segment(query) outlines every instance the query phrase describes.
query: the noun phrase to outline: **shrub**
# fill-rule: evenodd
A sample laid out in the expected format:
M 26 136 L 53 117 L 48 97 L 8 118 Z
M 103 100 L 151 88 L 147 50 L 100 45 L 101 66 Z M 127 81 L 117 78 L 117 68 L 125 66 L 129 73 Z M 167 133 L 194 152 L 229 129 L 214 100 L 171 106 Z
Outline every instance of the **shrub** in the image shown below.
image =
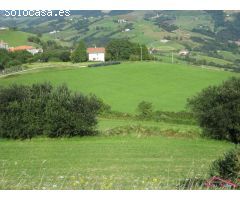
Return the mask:
M 138 116 L 143 119 L 147 118 L 151 118 L 151 117 L 153 113 L 153 108 L 152 103 L 144 101 L 143 101 L 139 103 L 137 108 L 137 112 L 140 114 Z
M 132 61 L 139 61 L 140 60 L 140 56 L 138 55 L 136 55 L 132 54 L 131 56 L 130 54 L 129 60 Z
M 72 93 L 65 84 L 54 89 L 50 83 L 45 83 L 43 84 L 35 84 L 31 86 L 13 85 L 7 88 L 0 88 L 0 137 L 6 138 L 21 139 L 31 138 L 37 135 L 42 135 L 44 134 L 50 137 L 56 137 L 69 136 L 67 137 L 77 136 L 92 135 L 96 133 L 95 128 L 97 121 L 96 117 L 97 115 L 105 104 L 94 95 L 87 96 L 77 93 Z
M 236 144 L 240 142 L 240 89 L 240 78 L 232 78 L 226 81 L 222 84 L 218 86 L 212 86 L 205 89 L 194 97 L 188 100 L 188 105 L 193 112 L 203 130 L 204 135 L 216 139 L 223 139 L 228 140 Z
M 236 180 L 236 179 L 240 178 L 240 151 L 239 147 L 228 152 L 221 158 L 213 162 L 210 168 L 210 176 L 217 176 L 226 179 Z

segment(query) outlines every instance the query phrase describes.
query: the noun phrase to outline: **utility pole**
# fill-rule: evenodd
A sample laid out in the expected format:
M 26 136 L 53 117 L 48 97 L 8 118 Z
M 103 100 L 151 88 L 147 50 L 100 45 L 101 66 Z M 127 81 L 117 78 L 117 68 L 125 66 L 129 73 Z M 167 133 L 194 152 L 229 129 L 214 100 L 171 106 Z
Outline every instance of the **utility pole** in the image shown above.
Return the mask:
M 172 65 L 174 61 L 173 52 L 172 50 L 172 52 Z
M 140 44 L 141 54 L 141 62 L 142 60 L 142 46 Z

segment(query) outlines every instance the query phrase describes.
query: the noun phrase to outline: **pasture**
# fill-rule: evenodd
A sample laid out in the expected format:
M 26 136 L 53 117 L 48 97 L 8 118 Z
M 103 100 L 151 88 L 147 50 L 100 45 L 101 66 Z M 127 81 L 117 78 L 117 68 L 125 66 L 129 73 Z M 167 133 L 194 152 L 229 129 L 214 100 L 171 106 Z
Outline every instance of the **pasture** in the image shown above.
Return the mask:
M 232 147 L 232 144 L 216 141 L 197 139 L 187 139 L 156 136 L 142 137 L 137 137 L 131 136 L 99 136 L 79 138 L 73 138 L 53 139 L 41 138 L 23 141 L 0 140 L 1 149 L 0 156 L 0 189 L 175 189 L 181 179 L 192 177 L 206 177 L 208 168 L 210 163 L 228 149 Z
M 36 44 L 33 45 L 33 44 L 27 41 L 28 37 L 34 35 L 32 34 L 20 31 L 4 30 L 5 31 L 0 31 L 0 40 L 4 40 L 3 41 L 8 43 L 10 47 L 11 46 L 17 46 L 26 45 L 26 44 L 35 46 Z
M 216 159 L 233 146 L 231 143 L 200 138 L 201 131 L 200 127 L 196 125 L 149 121 L 142 121 L 134 119 L 106 118 L 99 118 L 97 128 L 99 132 L 97 136 L 52 139 L 43 137 L 26 140 L 12 140 L 0 139 L 0 189 L 114 189 L 175 189 L 181 180 L 192 177 L 207 178 L 209 167 L 212 161 Z M 185 110 L 186 99 L 199 92 L 202 88 L 212 85 L 218 84 L 232 76 L 238 76 L 238 74 L 214 69 L 209 69 L 181 64 L 169 64 L 157 62 L 127 62 L 119 65 L 103 67 L 89 68 L 85 67 L 88 63 L 79 64 L 63 63 L 47 63 L 43 64 L 37 63 L 26 66 L 31 70 L 22 73 L 0 78 L 0 85 L 5 86 L 15 83 L 28 84 L 49 81 L 56 85 L 65 83 L 72 89 L 86 94 L 93 93 L 100 97 L 111 106 L 112 110 L 135 114 L 138 103 L 143 100 L 152 102 L 155 109 L 166 111 L 178 111 Z
M 135 113 L 137 105 L 142 101 L 148 101 L 153 103 L 154 109 L 165 111 L 179 111 L 186 110 L 186 99 L 194 95 L 202 89 L 210 85 L 218 84 L 232 76 L 238 76 L 237 73 L 226 72 L 218 70 L 195 67 L 184 64 L 174 64 L 155 62 L 127 62 L 119 65 L 96 68 L 79 68 L 76 64 L 74 65 L 62 63 L 55 63 L 51 69 L 51 63 L 47 63 L 48 68 L 33 70 L 28 73 L 21 74 L 0 78 L 0 85 L 7 85 L 15 83 L 28 84 L 39 82 L 49 81 L 56 85 L 59 84 L 65 83 L 73 90 L 82 92 L 87 94 L 92 93 L 103 99 L 105 103 L 109 104 L 112 108 L 112 110 L 128 113 Z M 34 67 L 45 66 L 42 64 L 35 64 Z

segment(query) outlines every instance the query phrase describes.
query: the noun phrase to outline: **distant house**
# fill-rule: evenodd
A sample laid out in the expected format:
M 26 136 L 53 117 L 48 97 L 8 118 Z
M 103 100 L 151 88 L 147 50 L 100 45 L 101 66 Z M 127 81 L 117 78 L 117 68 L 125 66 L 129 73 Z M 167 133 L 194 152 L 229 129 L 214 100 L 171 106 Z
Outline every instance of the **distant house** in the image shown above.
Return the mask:
M 1 40 L 0 43 L 0 49 L 4 49 L 8 50 L 9 47 L 7 42 L 6 44 L 5 42 Z
M 6 30 L 10 29 L 7 27 L 0 27 L 0 31 Z
M 27 51 L 33 55 L 38 54 L 36 53 L 41 53 L 44 51 L 40 48 L 36 48 L 32 46 L 19 46 L 15 47 L 10 47 L 9 50 L 10 52 L 21 51 L 25 51 L 23 50 Z
M 130 30 L 131 29 L 127 28 L 122 31 L 123 32 L 129 32 Z
M 127 20 L 123 19 L 118 19 L 118 23 L 121 23 L 119 24 L 123 23 L 127 23 Z
M 240 46 L 240 41 L 239 40 L 237 41 L 233 42 L 238 46 Z
M 187 50 L 181 50 L 178 54 L 181 56 L 187 56 L 189 53 L 189 51 Z
M 87 48 L 88 58 L 89 61 L 100 61 L 104 62 L 105 60 L 105 48 L 101 47 L 98 48 L 96 47 L 92 48 Z

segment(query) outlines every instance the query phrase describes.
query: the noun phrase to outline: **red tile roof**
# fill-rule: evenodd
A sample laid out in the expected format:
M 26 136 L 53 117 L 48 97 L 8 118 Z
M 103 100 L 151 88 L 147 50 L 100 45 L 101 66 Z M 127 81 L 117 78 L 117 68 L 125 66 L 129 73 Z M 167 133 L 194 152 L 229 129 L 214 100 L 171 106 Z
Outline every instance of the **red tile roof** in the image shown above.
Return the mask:
M 105 48 L 100 47 L 98 48 L 87 48 L 87 53 L 105 53 Z
M 20 51 L 33 49 L 35 47 L 29 46 L 16 46 L 18 47 L 13 47 L 9 48 L 9 51 Z

